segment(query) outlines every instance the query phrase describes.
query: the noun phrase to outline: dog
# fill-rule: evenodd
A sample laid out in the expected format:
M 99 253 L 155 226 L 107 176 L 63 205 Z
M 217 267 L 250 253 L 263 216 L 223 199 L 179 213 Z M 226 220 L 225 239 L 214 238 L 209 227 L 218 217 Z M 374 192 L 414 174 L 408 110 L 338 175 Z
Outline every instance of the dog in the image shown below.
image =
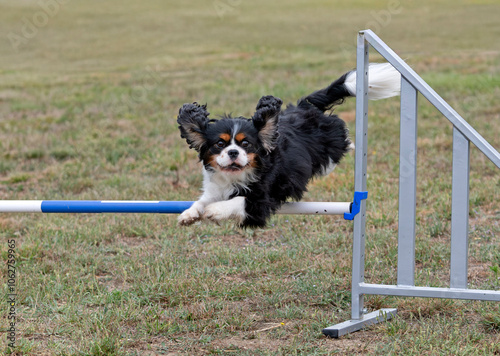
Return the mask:
M 314 177 L 329 174 L 353 146 L 345 122 L 333 114 L 324 114 L 335 106 L 343 103 L 346 98 L 356 96 L 356 71 L 349 71 L 325 88 L 314 92 L 282 110 L 282 100 L 273 96 L 264 96 L 258 102 L 255 113 L 251 118 L 224 116 L 219 119 L 209 119 L 208 106 L 195 103 L 184 104 L 180 109 L 177 119 L 181 135 L 192 149 L 196 150 L 203 165 L 203 192 L 200 198 L 178 217 L 178 224 L 186 226 L 200 220 L 210 220 L 216 222 L 231 219 L 242 228 L 265 227 L 268 220 L 287 200 L 299 201 L 307 190 L 307 183 Z M 400 74 L 388 63 L 369 64 L 369 99 L 377 100 L 399 95 L 401 80 Z

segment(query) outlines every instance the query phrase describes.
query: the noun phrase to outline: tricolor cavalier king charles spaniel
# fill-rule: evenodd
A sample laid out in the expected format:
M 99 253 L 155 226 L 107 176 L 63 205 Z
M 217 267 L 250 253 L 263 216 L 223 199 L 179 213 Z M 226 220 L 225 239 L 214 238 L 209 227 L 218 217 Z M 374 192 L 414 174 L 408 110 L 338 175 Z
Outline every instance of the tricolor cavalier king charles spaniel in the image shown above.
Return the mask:
M 353 147 L 345 122 L 335 115 L 324 113 L 334 106 L 342 103 L 345 98 L 356 95 L 356 71 L 349 71 L 324 89 L 314 92 L 282 110 L 282 100 L 272 96 L 264 96 L 258 102 L 255 113 L 251 118 L 225 116 L 218 120 L 210 119 L 206 106 L 195 103 L 185 104 L 180 108 L 177 120 L 182 138 L 199 153 L 199 158 L 203 164 L 203 194 L 193 205 L 178 217 L 179 225 L 189 225 L 199 220 L 207 219 L 217 222 L 231 218 L 242 227 L 264 227 L 270 216 L 274 213 L 288 200 L 300 200 L 307 189 L 307 184 L 313 177 L 328 174 Z M 369 69 L 369 98 L 374 100 L 398 95 L 400 88 L 400 74 L 389 64 L 370 64 Z

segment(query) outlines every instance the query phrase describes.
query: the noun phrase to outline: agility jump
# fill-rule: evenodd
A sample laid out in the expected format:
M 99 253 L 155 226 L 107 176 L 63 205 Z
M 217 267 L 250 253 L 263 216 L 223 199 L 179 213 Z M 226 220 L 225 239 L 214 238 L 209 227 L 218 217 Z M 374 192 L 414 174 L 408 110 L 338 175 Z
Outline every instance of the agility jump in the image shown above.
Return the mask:
M 351 312 L 352 319 L 324 329 L 323 333 L 328 336 L 337 337 L 392 318 L 398 311 L 394 308 L 382 309 L 366 314 L 364 307 L 364 295 L 382 295 L 500 301 L 500 291 L 468 289 L 467 282 L 469 195 L 469 151 L 471 142 L 500 169 L 500 154 L 377 36 L 369 30 L 359 32 L 357 49 L 356 106 L 355 190 L 353 202 L 307 202 L 285 203 L 277 213 L 288 214 L 343 215 L 346 220 L 354 220 L 353 237 Z M 451 235 L 450 288 L 443 288 L 415 286 L 415 244 L 416 164 L 411 165 L 410 172 L 400 172 L 399 186 L 398 263 L 397 285 L 390 285 L 365 283 L 364 277 L 365 263 L 366 215 L 367 183 L 368 81 L 368 54 L 369 44 L 378 51 L 401 75 L 401 133 L 400 162 L 411 157 L 416 163 L 417 121 L 417 91 L 433 104 L 453 125 L 452 218 Z M 162 213 L 180 214 L 190 208 L 194 202 L 188 201 L 99 201 L 5 200 L 0 202 L 0 212 L 17 213 Z

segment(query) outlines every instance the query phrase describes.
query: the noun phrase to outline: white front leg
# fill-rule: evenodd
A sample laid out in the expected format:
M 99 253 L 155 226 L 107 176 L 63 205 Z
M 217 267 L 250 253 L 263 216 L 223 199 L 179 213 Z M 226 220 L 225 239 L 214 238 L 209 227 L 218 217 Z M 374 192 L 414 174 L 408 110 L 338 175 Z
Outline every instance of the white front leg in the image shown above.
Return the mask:
M 233 185 L 234 181 L 228 178 L 224 175 L 219 175 L 208 172 L 204 169 L 203 172 L 204 177 L 203 186 L 203 194 L 192 206 L 181 214 L 178 218 L 179 225 L 190 225 L 204 218 L 208 218 L 215 220 L 227 219 L 221 211 L 225 209 L 223 206 L 234 200 L 234 207 L 224 207 L 232 209 L 230 215 L 243 221 L 245 213 L 244 212 L 245 207 L 244 198 L 240 197 L 235 198 L 228 201 L 227 199 L 236 191 Z M 208 215 L 205 210 L 213 205 Z M 221 202 L 221 206 L 217 205 Z
M 203 185 L 203 193 L 201 197 L 188 209 L 183 212 L 178 218 L 178 224 L 184 226 L 190 225 L 202 219 L 202 216 L 204 212 L 205 206 L 216 201 L 222 200 L 220 189 L 218 185 L 212 182 L 212 175 L 208 173 L 204 168 L 203 173 L 204 178 Z
M 242 224 L 246 217 L 245 206 L 245 197 L 239 196 L 232 199 L 225 201 L 221 201 L 210 204 L 206 206 L 204 211 L 203 218 L 209 219 L 216 222 L 229 219 L 234 219 L 237 223 Z

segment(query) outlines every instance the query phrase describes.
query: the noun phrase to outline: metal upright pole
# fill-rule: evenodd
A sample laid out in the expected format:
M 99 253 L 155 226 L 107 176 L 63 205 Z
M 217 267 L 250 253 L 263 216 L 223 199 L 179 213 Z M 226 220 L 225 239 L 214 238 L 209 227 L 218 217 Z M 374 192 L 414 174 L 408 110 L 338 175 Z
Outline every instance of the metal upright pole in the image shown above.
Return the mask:
M 417 172 L 417 92 L 415 88 L 408 82 L 406 78 L 402 77 L 401 94 L 400 147 L 399 201 L 398 256 L 397 281 L 398 285 L 405 286 L 414 286 L 415 264 L 415 242 L 416 220 L 416 194 Z
M 467 289 L 468 249 L 468 231 L 469 209 L 469 179 L 470 143 L 458 129 L 454 126 L 453 130 L 452 185 L 451 247 L 450 274 L 450 288 Z
M 368 80 L 369 48 L 363 32 L 359 32 L 357 42 L 356 110 L 355 180 L 355 191 L 367 191 L 367 151 L 368 111 Z M 362 200 L 360 212 L 354 219 L 353 237 L 352 296 L 351 318 L 355 320 L 360 320 L 363 316 L 364 302 L 364 296 L 359 290 L 359 285 L 364 282 L 365 256 L 365 233 L 366 211 L 366 202 Z

